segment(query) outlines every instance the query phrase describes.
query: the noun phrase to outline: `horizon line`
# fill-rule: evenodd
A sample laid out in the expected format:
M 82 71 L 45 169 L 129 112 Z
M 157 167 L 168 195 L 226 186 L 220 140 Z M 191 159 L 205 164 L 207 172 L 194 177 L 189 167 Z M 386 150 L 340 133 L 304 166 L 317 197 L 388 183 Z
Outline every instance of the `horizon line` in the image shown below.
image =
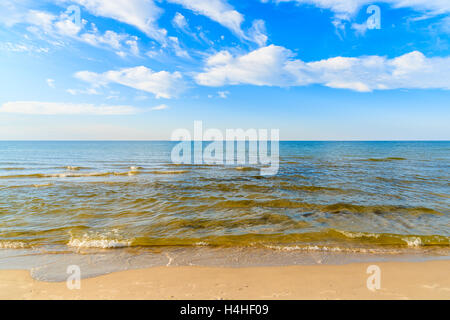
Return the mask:
M 182 142 L 182 140 L 178 140 L 144 139 L 131 139 L 127 140 L 107 139 L 60 139 L 56 140 L 46 139 L 37 139 L 33 140 L 25 139 L 14 139 L 6 140 L 0 139 L 0 142 Z M 308 140 L 290 140 L 292 139 L 281 140 L 280 138 L 279 142 L 450 142 L 450 139 L 400 139 L 384 140 L 372 139 L 368 140 L 360 139 L 344 139 L 342 140 L 338 139 Z M 213 142 L 216 140 L 193 140 L 192 138 L 191 142 Z M 260 141 L 258 140 L 225 140 L 224 138 L 223 142 L 234 141 Z M 271 141 L 269 138 L 267 141 Z

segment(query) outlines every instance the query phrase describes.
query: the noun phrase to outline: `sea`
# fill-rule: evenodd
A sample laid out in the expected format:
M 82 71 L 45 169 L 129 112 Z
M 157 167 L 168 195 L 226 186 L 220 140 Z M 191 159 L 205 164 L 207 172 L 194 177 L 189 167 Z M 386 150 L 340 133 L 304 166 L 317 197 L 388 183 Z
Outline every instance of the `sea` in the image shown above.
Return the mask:
M 364 261 L 447 259 L 450 255 L 450 141 L 350 142 L 280 141 L 279 146 L 279 169 L 275 175 L 262 176 L 259 164 L 182 164 L 171 161 L 171 152 L 178 142 L 164 141 L 0 141 L 0 269 L 29 269 L 36 280 L 61 281 L 67 277 L 67 266 L 79 265 L 85 278 L 115 271 L 155 266 L 197 265 L 234 267 L 309 264 L 335 264 Z

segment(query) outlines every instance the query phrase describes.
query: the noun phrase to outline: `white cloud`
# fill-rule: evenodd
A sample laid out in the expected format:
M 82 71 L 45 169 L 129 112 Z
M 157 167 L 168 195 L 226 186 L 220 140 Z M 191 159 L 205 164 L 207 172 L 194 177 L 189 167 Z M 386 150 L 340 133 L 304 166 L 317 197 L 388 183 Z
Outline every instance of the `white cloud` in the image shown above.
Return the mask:
M 124 68 L 124 69 L 108 71 L 104 73 L 98 73 L 86 71 L 76 72 L 75 77 L 86 82 L 90 83 L 95 87 L 104 86 L 110 83 L 116 83 L 139 90 L 152 93 L 158 98 L 167 98 L 167 99 L 175 97 L 182 92 L 185 88 L 181 73 L 177 72 L 172 72 L 162 71 L 156 72 L 143 66 L 140 66 L 132 68 Z
M 266 44 L 267 38 L 265 31 L 264 21 L 260 20 L 255 20 L 252 27 L 248 32 L 248 34 L 242 30 L 241 26 L 244 21 L 244 16 L 233 8 L 226 0 L 166 0 L 169 2 L 175 3 L 180 5 L 187 9 L 192 11 L 198 14 L 203 15 L 220 24 L 231 31 L 241 39 L 242 39 L 254 42 L 261 46 Z M 185 25 L 185 18 L 181 15 L 176 15 L 173 21 L 175 23 L 179 26 L 181 25 Z
M 368 29 L 367 23 L 363 23 L 359 24 L 358 23 L 354 23 L 350 26 L 353 27 L 351 28 L 355 30 L 356 34 L 361 35 L 365 35 Z
M 53 25 L 54 21 L 57 17 L 53 14 L 42 11 L 34 10 L 29 10 L 26 14 L 24 18 L 25 22 L 35 26 L 39 27 L 45 32 L 51 32 L 53 29 Z
M 37 53 L 47 53 L 49 52 L 49 48 L 42 47 L 38 47 L 30 44 L 22 43 L 16 43 L 7 42 L 3 43 L 0 43 L 0 50 L 18 53 L 18 52 Z
M 100 93 L 94 88 L 89 88 L 85 90 L 72 89 L 68 89 L 65 91 L 72 95 L 86 94 L 87 95 L 99 95 Z
M 271 2 L 277 3 L 286 2 L 294 2 L 300 5 L 313 5 L 319 8 L 326 9 L 332 11 L 334 15 L 332 22 L 336 29 L 337 35 L 342 38 L 341 34 L 346 27 L 346 21 L 350 21 L 362 7 L 380 3 L 386 3 L 395 8 L 409 8 L 418 12 L 424 13 L 428 17 L 440 14 L 446 14 L 450 13 L 450 0 L 380 0 L 376 1 L 370 0 L 260 0 L 264 3 Z M 355 29 L 357 34 L 363 35 L 366 30 L 364 25 L 360 24 L 353 24 L 351 28 Z
M 178 12 L 177 12 L 174 17 L 172 21 L 173 26 L 180 30 L 184 32 L 187 32 L 189 28 L 188 22 L 184 16 Z
M 128 52 L 135 56 L 139 56 L 140 51 L 137 42 L 138 38 L 127 34 L 119 34 L 113 31 L 108 30 L 103 34 L 99 33 L 94 24 L 92 30 L 92 31 L 81 34 L 78 39 L 93 46 L 100 47 L 106 46 L 114 49 L 119 56 L 124 57 L 126 56 Z
M 29 25 L 30 26 L 26 29 L 30 32 L 32 32 L 40 36 L 43 34 L 47 34 L 53 36 L 59 36 L 76 37 L 81 30 L 83 26 L 77 24 L 73 21 L 70 18 L 66 13 L 62 13 L 58 16 L 48 12 L 36 10 L 29 10 L 25 12 L 25 13 L 21 22 Z
M 5 102 L 0 109 L 0 113 L 30 114 L 31 115 L 126 115 L 138 113 L 140 111 L 136 108 L 131 106 L 111 106 L 103 105 L 97 106 L 90 104 L 61 103 L 49 102 L 26 101 L 19 101 L 15 102 Z
M 220 24 L 229 29 L 237 35 L 242 38 L 244 38 L 244 34 L 241 28 L 241 25 L 244 20 L 244 16 L 235 10 L 234 10 L 232 6 L 228 4 L 226 0 L 210 0 L 206 1 L 202 0 L 167 0 L 170 2 L 175 3 L 181 5 L 187 9 L 199 14 L 203 15 Z
M 226 99 L 230 93 L 229 91 L 219 91 L 218 94 L 220 98 Z
M 391 89 L 441 89 L 450 90 L 450 57 L 438 57 L 428 58 L 418 51 L 411 52 L 392 59 L 379 56 L 345 57 L 336 57 L 319 61 L 307 62 L 297 59 L 293 59 L 293 52 L 283 47 L 271 45 L 240 56 L 233 56 L 225 50 L 207 59 L 204 72 L 198 74 L 194 77 L 198 84 L 208 86 L 216 86 L 246 84 L 261 86 L 274 86 L 285 87 L 318 84 L 333 88 L 348 89 L 363 92 Z
M 52 88 L 55 88 L 55 81 L 54 79 L 50 79 L 50 78 L 46 80 L 47 85 Z
M 127 34 L 119 34 L 110 30 L 100 33 L 96 26 L 92 22 L 90 30 L 82 31 L 86 29 L 86 21 L 82 19 L 82 24 L 78 25 L 64 12 L 59 15 L 55 15 L 44 11 L 34 10 L 26 10 L 20 21 L 15 22 L 28 24 L 27 30 L 35 34 L 40 38 L 46 35 L 59 40 L 68 38 L 83 42 L 97 47 L 110 48 L 114 49 L 121 56 L 125 56 L 129 53 L 136 56 L 140 54 L 137 42 L 138 38 Z
M 235 57 L 227 51 L 222 51 L 208 58 L 206 62 L 207 66 L 205 72 L 196 75 L 196 80 L 198 84 L 209 86 L 222 86 L 228 84 L 234 85 L 239 84 L 251 84 L 261 86 L 267 85 L 270 86 L 286 86 L 292 84 L 294 80 L 294 76 L 285 70 L 286 64 L 293 55 L 290 51 L 282 47 L 272 45 L 270 46 L 261 48 L 241 56 Z
M 164 104 L 160 104 L 162 105 L 159 105 L 155 107 L 152 108 L 152 110 L 164 110 L 169 108 L 170 107 Z
M 136 36 L 134 39 L 128 40 L 125 43 L 130 47 L 130 51 L 133 55 L 138 56 L 139 54 L 139 49 L 137 41 L 137 40 Z
M 122 47 L 121 42 L 125 40 L 127 36 L 122 34 L 122 35 L 108 29 L 103 35 L 96 33 L 98 32 L 93 32 L 85 33 L 80 36 L 81 40 L 91 45 L 95 46 L 99 46 L 103 44 L 110 46 L 111 48 L 119 50 Z
M 80 31 L 81 31 L 82 27 L 81 22 L 80 25 L 79 25 L 75 23 L 64 13 L 63 13 L 54 24 L 57 34 L 64 36 L 74 37 L 77 36 Z
M 373 0 L 272 0 L 277 3 L 284 2 L 295 2 L 299 4 L 315 5 L 320 8 L 332 10 L 340 19 L 347 19 L 354 15 L 363 6 L 378 3 L 386 3 L 395 8 L 411 8 L 418 11 L 426 11 L 433 14 L 441 14 L 450 12 L 450 1 L 446 0 L 379 0 L 374 2 Z M 260 2 L 268 2 L 268 0 L 263 0 Z
M 35 34 L 43 40 L 43 35 L 45 35 L 61 41 L 58 44 L 63 45 L 65 39 L 71 39 L 86 43 L 99 48 L 114 50 L 119 57 L 125 57 L 128 55 L 139 56 L 140 52 L 138 42 L 138 37 L 123 33 L 118 33 L 111 30 L 107 30 L 103 33 L 98 30 L 97 26 L 93 23 L 87 25 L 87 20 L 81 20 L 81 25 L 76 24 L 68 15 L 66 11 L 59 15 L 55 15 L 44 11 L 32 10 L 27 10 L 22 22 L 28 24 L 27 30 Z
M 154 0 L 69 0 L 65 1 L 67 2 L 76 3 L 83 6 L 91 13 L 95 15 L 114 19 L 133 26 L 142 31 L 150 37 L 162 43 L 165 41 L 167 31 L 158 27 L 156 22 L 162 13 L 162 9 L 155 5 Z
M 249 36 L 251 40 L 260 46 L 265 46 L 267 42 L 268 38 L 266 34 L 266 30 L 265 23 L 263 20 L 254 20 L 252 26 L 252 27 L 249 31 Z
M 178 30 L 192 37 L 197 40 L 199 40 L 198 39 L 197 35 L 193 32 L 192 31 L 190 27 L 188 22 L 184 16 L 178 12 L 177 12 L 172 20 L 172 25 Z
M 23 12 L 26 11 L 26 5 L 28 5 L 27 1 L 21 0 L 2 0 L 0 3 L 0 23 L 8 27 L 10 27 L 22 21 L 23 21 Z
M 170 45 L 170 46 L 174 51 L 176 56 L 184 58 L 190 58 L 190 56 L 186 50 L 182 49 L 180 45 L 179 40 L 177 37 L 170 37 L 168 38 Z

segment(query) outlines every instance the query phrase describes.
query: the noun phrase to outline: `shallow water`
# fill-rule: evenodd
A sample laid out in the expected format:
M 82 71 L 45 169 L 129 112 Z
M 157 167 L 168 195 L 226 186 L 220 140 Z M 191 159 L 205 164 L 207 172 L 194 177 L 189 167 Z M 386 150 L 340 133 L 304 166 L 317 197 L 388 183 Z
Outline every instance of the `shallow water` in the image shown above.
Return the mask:
M 447 252 L 450 247 L 450 142 L 280 142 L 280 169 L 276 176 L 261 176 L 257 165 L 174 165 L 169 159 L 174 142 L 0 142 L 0 248 L 37 250 L 48 252 L 52 246 L 69 249 L 90 248 L 162 248 L 189 247 L 256 248 L 278 250 L 331 250 L 337 252 L 390 252 L 410 248 Z

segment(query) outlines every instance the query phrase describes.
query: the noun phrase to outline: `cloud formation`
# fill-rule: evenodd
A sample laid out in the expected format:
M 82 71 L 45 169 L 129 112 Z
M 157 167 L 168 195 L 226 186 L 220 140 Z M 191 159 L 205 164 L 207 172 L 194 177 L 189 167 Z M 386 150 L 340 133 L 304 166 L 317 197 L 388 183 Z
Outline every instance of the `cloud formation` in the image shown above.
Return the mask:
M 139 90 L 152 93 L 158 98 L 164 98 L 169 99 L 177 96 L 184 91 L 185 86 L 180 72 L 174 72 L 162 71 L 156 72 L 144 66 L 140 66 L 132 68 L 125 68 L 118 70 L 113 70 L 102 73 L 98 73 L 87 71 L 76 72 L 75 77 L 89 83 L 95 87 L 105 86 L 111 83 L 119 84 Z
M 46 79 L 46 81 L 47 85 L 51 88 L 55 88 L 55 80 L 50 78 Z
M 242 38 L 244 37 L 244 33 L 241 28 L 241 25 L 244 20 L 243 15 L 236 11 L 232 6 L 228 4 L 226 0 L 210 0 L 206 1 L 198 0 L 168 0 L 168 2 L 176 3 L 182 6 L 187 9 L 199 14 L 203 15 L 231 30 L 235 34 Z
M 135 55 L 139 55 L 139 50 L 137 42 L 138 38 L 127 34 L 121 34 L 108 30 L 103 33 L 99 32 L 95 24 L 91 23 L 88 31 L 86 20 L 80 20 L 79 25 L 65 12 L 58 15 L 43 11 L 37 10 L 24 10 L 19 19 L 14 22 L 14 24 L 22 23 L 28 25 L 26 30 L 42 38 L 44 35 L 52 38 L 53 40 L 57 40 L 59 45 L 63 44 L 63 40 L 68 38 L 83 42 L 93 46 L 113 49 L 118 55 L 123 57 L 129 54 Z M 55 41 L 49 41 L 51 44 Z
M 18 101 L 14 102 L 7 102 L 2 105 L 0 109 L 0 113 L 28 114 L 31 115 L 126 115 L 135 114 L 139 112 L 137 108 L 130 106 L 121 106 L 123 105 L 114 106 L 102 105 L 98 106 L 90 104 L 62 103 L 31 101 Z
M 303 86 L 317 84 L 333 88 L 348 89 L 361 92 L 369 92 L 375 90 L 400 89 L 441 89 L 450 90 L 450 57 L 439 57 L 427 58 L 420 52 L 414 51 L 392 59 L 380 56 L 344 57 L 336 57 L 319 61 L 307 62 L 294 58 L 294 54 L 285 47 L 270 45 L 240 56 L 234 56 L 227 51 L 223 51 L 207 58 L 205 70 L 195 76 L 196 82 L 201 85 L 217 87 L 227 85 L 247 84 L 261 86 L 276 86 L 280 87 Z
M 408 8 L 421 13 L 426 16 L 433 16 L 441 14 L 446 14 L 450 13 L 450 1 L 446 0 L 380 0 L 376 1 L 370 0 L 259 0 L 264 3 L 272 2 L 276 3 L 291 2 L 301 5 L 312 5 L 322 9 L 330 10 L 335 14 L 331 22 L 335 27 L 337 36 L 342 39 L 342 34 L 346 27 L 346 22 L 350 21 L 362 7 L 372 5 L 372 4 L 383 3 L 389 4 L 393 8 Z M 355 30 L 357 34 L 362 35 L 366 32 L 366 25 L 354 23 L 350 26 Z
M 243 15 L 237 11 L 225 0 L 168 0 L 166 1 L 181 5 L 183 7 L 196 13 L 207 17 L 228 29 L 241 39 L 253 42 L 261 46 L 266 44 L 267 38 L 265 34 L 265 25 L 263 20 L 255 20 L 252 25 L 252 28 L 246 32 L 243 31 L 241 26 L 245 19 Z M 183 16 L 176 16 L 176 23 L 181 24 L 185 23 L 181 20 Z
M 164 104 L 163 104 L 156 106 L 150 109 L 153 110 L 157 111 L 160 110 L 164 110 L 169 108 L 170 107 Z
M 145 33 L 149 37 L 163 43 L 166 37 L 167 31 L 158 27 L 156 22 L 162 13 L 162 9 L 155 5 L 154 0 L 69 0 L 65 2 L 76 3 L 82 6 L 87 10 L 94 15 L 114 19 L 133 26 Z
M 340 1 L 332 0 L 273 0 L 271 1 L 276 3 L 287 2 L 294 2 L 298 4 L 312 5 L 324 9 L 328 9 L 334 12 L 338 18 L 347 19 L 355 14 L 363 6 L 378 3 L 385 3 L 389 4 L 394 8 L 411 8 L 417 11 L 425 11 L 431 14 L 442 14 L 450 12 L 450 1 L 444 0 L 379 0 L 374 2 L 373 0 L 338 0 Z M 261 0 L 261 2 L 267 3 L 271 0 Z

